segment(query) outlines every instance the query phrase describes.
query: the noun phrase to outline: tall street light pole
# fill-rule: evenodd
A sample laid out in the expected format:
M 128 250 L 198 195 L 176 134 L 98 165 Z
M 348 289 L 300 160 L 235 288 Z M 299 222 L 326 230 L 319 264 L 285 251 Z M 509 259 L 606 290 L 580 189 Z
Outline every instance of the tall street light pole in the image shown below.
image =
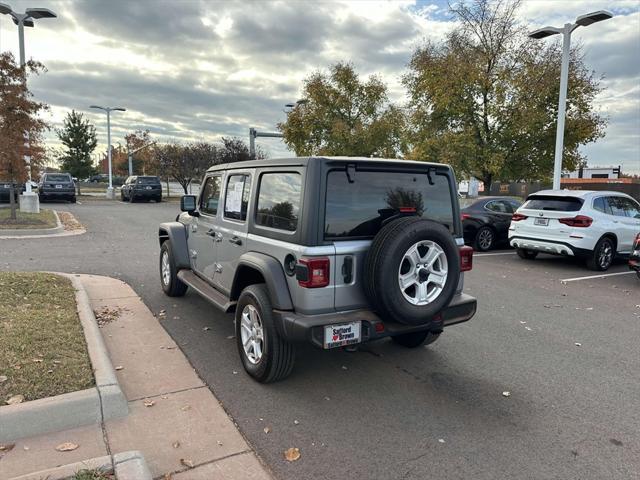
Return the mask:
M 114 199 L 115 197 L 112 180 L 112 159 L 111 144 L 110 121 L 110 115 L 111 111 L 126 111 L 126 109 L 121 107 L 104 107 L 95 105 L 91 105 L 90 108 L 102 110 L 106 112 L 107 116 L 107 127 L 108 159 L 108 167 L 109 185 L 107 189 L 106 194 L 107 199 Z
M 553 189 L 560 189 L 560 185 L 562 166 L 564 133 L 566 112 L 566 104 L 571 33 L 580 26 L 587 26 L 600 21 L 612 18 L 613 15 L 608 11 L 602 10 L 579 16 L 576 18 L 575 23 L 566 23 L 562 28 L 552 27 L 548 26 L 534 31 L 529 34 L 529 38 L 540 39 L 557 34 L 563 34 L 563 46 L 561 68 L 560 85 L 556 140 L 554 162 Z
M 21 68 L 24 69 L 26 64 L 24 34 L 24 27 L 34 27 L 34 20 L 46 18 L 55 18 L 58 16 L 52 11 L 45 8 L 27 8 L 24 13 L 20 13 L 13 11 L 11 7 L 4 3 L 0 3 L 0 14 L 6 14 L 12 17 L 13 22 L 18 26 L 19 37 L 20 63 Z M 26 191 L 21 197 L 21 211 L 30 212 L 39 212 L 39 203 L 38 198 L 32 191 L 31 159 L 29 155 L 24 156 L 27 167 L 27 174 L 28 180 L 26 184 Z M 29 136 L 27 131 L 24 136 L 25 138 L 25 147 L 29 148 Z

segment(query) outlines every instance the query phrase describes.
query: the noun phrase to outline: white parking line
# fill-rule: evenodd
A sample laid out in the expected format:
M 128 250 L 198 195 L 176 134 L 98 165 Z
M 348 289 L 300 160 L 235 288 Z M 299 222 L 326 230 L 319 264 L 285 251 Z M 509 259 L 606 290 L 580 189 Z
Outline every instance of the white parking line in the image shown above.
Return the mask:
M 79 201 L 77 201 L 75 202 L 79 205 L 81 205 L 83 204 Z
M 512 255 L 516 253 L 517 252 L 508 252 L 490 253 L 486 253 L 476 254 L 475 251 L 473 257 L 491 256 L 504 255 Z
M 634 271 L 630 271 L 628 272 L 622 272 L 605 274 L 589 276 L 565 279 L 559 280 L 563 283 L 583 280 L 603 278 L 611 276 L 624 275 L 636 273 Z

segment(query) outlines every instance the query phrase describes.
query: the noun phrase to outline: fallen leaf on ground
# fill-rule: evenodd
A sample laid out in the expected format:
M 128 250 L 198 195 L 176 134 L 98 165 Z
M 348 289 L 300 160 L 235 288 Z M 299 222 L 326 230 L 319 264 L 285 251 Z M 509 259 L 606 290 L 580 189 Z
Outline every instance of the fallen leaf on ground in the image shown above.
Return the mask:
M 194 464 L 192 460 L 188 459 L 185 459 L 181 458 L 180 461 L 181 464 L 189 468 L 194 468 Z
M 265 434 L 268 434 L 270 432 L 270 428 L 269 427 L 265 427 L 263 430 Z
M 594 310 L 594 308 L 592 307 L 588 307 L 586 308 L 585 309 L 585 310 L 590 311 Z
M 190 405 L 186 405 L 182 407 L 181 408 L 182 411 L 186 411 L 191 409 L 191 406 Z
M 222 442 L 218 440 L 217 443 L 218 446 L 222 446 L 224 444 Z
M 508 397 L 512 394 L 508 391 L 503 391 L 502 394 L 504 397 Z
M 143 401 L 145 407 L 153 407 L 151 406 L 155 405 L 155 401 L 148 399 L 147 399 Z
M 520 321 L 520 324 L 525 324 L 528 322 L 524 321 Z
M 445 443 L 445 440 L 443 439 L 439 439 L 438 442 L 441 443 Z
M 8 377 L 4 375 L 1 375 L 0 378 L 0 384 L 1 384 L 7 381 L 8 379 Z
M 7 406 L 8 405 L 12 405 L 22 403 L 24 400 L 24 396 L 22 395 L 15 395 L 11 397 L 6 401 Z
M 37 359 L 33 359 L 31 360 L 35 363 L 39 363 L 43 362 L 43 359 L 39 358 L 35 358 Z
M 116 370 L 118 371 L 123 370 L 124 367 L 122 366 L 116 366 L 115 369 Z
M 15 444 L 0 444 L 0 452 L 7 452 L 12 450 L 15 446 Z
M 293 424 L 294 423 L 296 425 L 298 425 L 300 422 L 298 420 L 294 420 Z
M 59 444 L 56 448 L 57 451 L 64 452 L 76 450 L 76 449 L 80 446 L 76 444 L 71 442 L 64 442 L 66 443 Z
M 298 460 L 301 456 L 299 449 L 297 447 L 293 447 L 286 450 L 285 449 L 284 455 L 286 460 L 290 462 L 292 462 Z
M 229 335 L 231 336 L 227 336 L 227 339 L 233 339 L 236 337 L 233 335 Z
M 236 375 L 239 373 L 236 371 L 231 372 L 234 374 L 232 375 Z
M 578 347 L 582 346 L 582 344 L 578 342 L 575 342 L 575 346 L 579 346 Z
M 174 449 L 175 448 L 176 449 L 180 447 L 180 443 L 179 441 L 175 441 L 172 445 Z
M 349 369 L 347 367 L 343 365 L 341 368 L 344 370 L 345 370 Z
M 526 330 L 531 331 L 532 329 L 531 328 L 527 326 L 528 327 L 525 327 Z
M 163 480 L 172 480 L 172 473 L 166 473 L 163 478 Z
M 204 326 L 203 331 L 208 331 L 212 329 L 209 327 L 205 327 Z

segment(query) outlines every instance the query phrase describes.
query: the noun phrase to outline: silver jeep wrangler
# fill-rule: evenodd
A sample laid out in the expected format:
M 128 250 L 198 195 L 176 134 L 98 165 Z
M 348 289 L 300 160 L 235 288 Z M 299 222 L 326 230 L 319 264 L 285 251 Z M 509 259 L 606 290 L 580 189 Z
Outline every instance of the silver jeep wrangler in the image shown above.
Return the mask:
M 168 296 L 183 296 L 189 287 L 225 312 L 235 312 L 236 342 L 245 370 L 259 382 L 271 382 L 286 377 L 293 369 L 296 343 L 308 342 L 325 349 L 346 346 L 389 337 L 401 346 L 414 347 L 435 342 L 446 326 L 467 321 L 476 313 L 476 299 L 463 293 L 463 272 L 472 268 L 472 249 L 464 246 L 455 178 L 450 166 L 423 162 L 347 157 L 316 157 L 260 160 L 214 166 L 205 173 L 199 196 L 182 196 L 181 213 L 174 222 L 162 223 L 159 228 L 161 285 Z

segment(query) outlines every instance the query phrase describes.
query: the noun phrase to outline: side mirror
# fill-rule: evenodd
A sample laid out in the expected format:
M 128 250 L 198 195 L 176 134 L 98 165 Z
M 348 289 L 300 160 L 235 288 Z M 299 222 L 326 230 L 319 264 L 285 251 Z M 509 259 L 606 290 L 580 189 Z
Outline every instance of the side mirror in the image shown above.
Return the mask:
M 194 214 L 197 207 L 197 197 L 194 195 L 185 195 L 181 197 L 180 208 L 181 206 L 181 211 L 189 213 L 190 215 Z M 196 216 L 198 215 L 193 215 Z

